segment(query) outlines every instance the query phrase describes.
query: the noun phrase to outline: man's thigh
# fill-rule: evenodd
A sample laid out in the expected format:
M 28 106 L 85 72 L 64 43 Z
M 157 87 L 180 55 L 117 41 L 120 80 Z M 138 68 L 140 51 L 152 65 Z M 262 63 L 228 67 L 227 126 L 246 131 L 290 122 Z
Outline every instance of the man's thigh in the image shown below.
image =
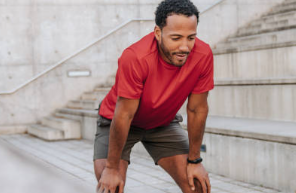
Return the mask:
M 194 179 L 194 183 L 196 190 L 192 191 L 189 185 L 189 181 L 187 175 L 187 159 L 188 155 L 186 154 L 182 154 L 184 155 L 176 155 L 174 156 L 161 158 L 158 162 L 158 163 L 175 181 L 181 189 L 183 193 L 202 193 L 202 189 L 201 185 L 198 180 Z
M 153 129 L 149 130 L 147 130 L 142 140 L 142 142 L 146 149 L 153 159 L 156 165 L 161 158 L 169 157 L 177 155 L 188 154 L 189 152 L 189 144 L 187 131 L 184 130 L 178 122 L 172 122 L 170 125 Z
M 94 148 L 94 155 L 93 159 L 94 161 L 98 159 L 107 159 L 108 155 L 109 142 L 110 128 L 111 120 L 108 120 L 110 124 L 106 124 L 106 120 L 103 119 L 105 118 L 99 117 L 98 122 L 97 130 L 95 135 Z M 126 161 L 130 164 L 130 156 L 131 150 L 135 143 L 139 142 L 141 139 L 144 130 L 136 128 L 131 127 L 124 147 L 122 152 L 121 159 Z M 102 121 L 105 124 L 101 124 Z

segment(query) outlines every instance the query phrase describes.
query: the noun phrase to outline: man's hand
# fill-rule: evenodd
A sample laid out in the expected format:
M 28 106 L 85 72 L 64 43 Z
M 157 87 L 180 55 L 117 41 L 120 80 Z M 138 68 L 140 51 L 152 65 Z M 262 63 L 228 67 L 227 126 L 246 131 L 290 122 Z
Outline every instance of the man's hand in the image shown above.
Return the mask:
M 103 171 L 100 179 L 98 185 L 97 189 L 97 193 L 116 193 L 117 187 L 119 187 L 119 189 L 118 193 L 123 193 L 124 186 L 124 182 L 122 178 L 122 177 L 117 169 L 108 168 L 106 167 Z
M 211 187 L 209 177 L 207 172 L 201 163 L 197 164 L 192 164 L 188 163 L 187 168 L 187 174 L 190 188 L 193 190 L 195 190 L 194 179 L 197 179 L 200 183 L 201 184 L 203 193 L 210 193 L 211 191 Z

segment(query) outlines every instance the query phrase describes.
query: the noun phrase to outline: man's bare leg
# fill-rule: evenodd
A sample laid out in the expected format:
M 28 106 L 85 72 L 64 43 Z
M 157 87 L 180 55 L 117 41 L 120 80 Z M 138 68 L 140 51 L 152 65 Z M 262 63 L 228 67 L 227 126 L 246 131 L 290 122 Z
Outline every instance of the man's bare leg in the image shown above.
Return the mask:
M 98 159 L 94 161 L 94 165 L 95 175 L 96 175 L 97 181 L 99 181 L 102 173 L 106 165 L 107 159 Z M 125 184 L 126 178 L 126 174 L 128 166 L 128 162 L 124 160 L 120 160 L 120 165 L 119 167 L 120 173 L 124 181 Z
M 168 157 L 163 158 L 158 161 L 158 165 L 160 165 L 164 170 L 170 174 L 170 175 L 175 181 L 181 189 L 183 193 L 202 193 L 202 191 L 201 186 L 198 190 L 197 186 L 195 191 L 193 191 L 191 190 L 188 182 L 187 173 L 187 159 L 188 155 L 186 154 L 181 154 L 183 155 L 179 155 Z

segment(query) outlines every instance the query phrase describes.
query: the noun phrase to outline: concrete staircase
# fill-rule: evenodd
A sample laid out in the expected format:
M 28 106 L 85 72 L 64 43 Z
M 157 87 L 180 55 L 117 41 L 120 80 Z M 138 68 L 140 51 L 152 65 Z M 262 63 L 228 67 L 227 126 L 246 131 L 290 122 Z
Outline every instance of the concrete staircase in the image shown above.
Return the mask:
M 235 35 L 229 38 L 224 42 L 216 45 L 215 49 L 215 53 L 218 54 L 231 53 L 237 51 L 241 51 L 252 50 L 259 45 L 262 48 L 276 44 L 279 46 L 279 44 L 284 44 L 286 43 L 295 44 L 296 38 L 296 0 L 286 0 L 284 3 L 276 7 L 270 12 L 266 14 L 260 18 L 239 29 Z
M 235 179 L 250 183 L 258 184 L 287 192 L 296 192 L 296 182 L 293 177 L 296 171 L 295 159 L 296 155 L 291 156 L 291 152 L 296 152 L 296 63 L 296 0 L 286 0 L 258 19 L 237 30 L 237 33 L 218 44 L 213 48 L 215 67 L 215 88 L 210 94 L 209 101 L 210 111 L 204 141 L 207 147 L 207 152 L 202 155 L 205 160 L 205 165 L 209 171 Z
M 43 118 L 39 124 L 30 125 L 28 129 L 28 133 L 43 139 L 51 141 L 56 140 L 77 139 L 81 139 L 87 130 L 88 129 L 83 129 L 85 123 L 91 122 L 94 123 L 97 117 L 97 111 L 94 109 L 97 109 L 100 102 L 110 90 L 110 87 L 97 87 L 91 92 L 86 92 L 82 94 L 81 98 L 77 100 L 69 101 L 65 108 L 57 109 L 53 116 Z M 91 130 L 95 128 L 95 126 L 91 126 Z
M 212 115 L 221 116 L 246 118 L 263 119 L 281 121 L 296 121 L 296 112 L 293 111 L 296 107 L 293 101 L 296 96 L 295 90 L 296 80 L 296 0 L 288 0 L 279 5 L 265 15 L 246 26 L 239 29 L 235 35 L 229 38 L 224 42 L 217 44 L 213 51 L 215 59 L 215 81 L 216 87 L 212 93 L 210 98 Z

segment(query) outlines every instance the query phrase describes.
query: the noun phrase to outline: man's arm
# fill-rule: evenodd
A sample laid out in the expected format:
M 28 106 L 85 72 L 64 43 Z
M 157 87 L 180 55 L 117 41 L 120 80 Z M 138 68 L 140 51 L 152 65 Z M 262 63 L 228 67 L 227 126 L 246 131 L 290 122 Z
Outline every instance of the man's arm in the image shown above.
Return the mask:
M 114 193 L 118 185 L 119 187 L 119 193 L 122 193 L 124 184 L 123 180 L 119 173 L 119 164 L 123 148 L 126 142 L 131 123 L 136 112 L 138 108 L 139 103 L 139 99 L 128 99 L 119 97 L 117 101 L 115 110 L 112 122 L 110 128 L 109 145 L 107 162 L 106 167 L 103 171 L 98 185 L 99 189 L 99 192 L 109 192 Z
M 200 156 L 200 150 L 204 133 L 205 126 L 206 120 L 208 113 L 208 104 L 207 102 L 208 92 L 198 94 L 191 94 L 188 99 L 187 110 L 187 115 L 188 119 L 187 122 L 188 129 L 189 145 L 189 153 L 188 157 L 191 161 L 201 157 Z M 198 179 L 202 186 L 203 193 L 210 193 L 210 188 L 211 190 L 208 174 L 201 163 L 197 164 L 192 164 L 188 163 L 187 168 L 187 173 L 190 187 L 193 189 L 194 188 L 194 178 Z

